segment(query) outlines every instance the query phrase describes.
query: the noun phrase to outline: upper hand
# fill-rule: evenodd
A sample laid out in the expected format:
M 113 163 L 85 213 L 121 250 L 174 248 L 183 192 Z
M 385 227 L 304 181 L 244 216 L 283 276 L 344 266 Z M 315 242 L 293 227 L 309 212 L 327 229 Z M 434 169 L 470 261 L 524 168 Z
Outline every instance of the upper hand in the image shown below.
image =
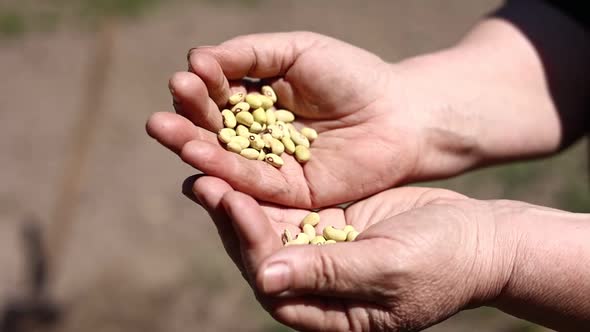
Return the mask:
M 295 33 L 263 34 L 240 37 L 212 47 L 203 47 L 192 50 L 189 55 L 190 72 L 177 73 L 171 79 L 170 86 L 174 96 L 176 109 L 179 114 L 157 113 L 150 118 L 147 127 L 149 134 L 180 155 L 183 160 L 205 173 L 225 180 L 236 189 L 266 201 L 297 207 L 318 207 L 359 199 L 414 178 L 420 147 L 419 117 L 404 110 L 399 86 L 395 86 L 395 74 L 392 66 L 371 53 L 331 38 L 311 33 Z M 304 167 L 285 154 L 285 165 L 279 170 L 263 162 L 251 161 L 224 150 L 217 141 L 216 132 L 223 126 L 219 110 L 233 93 L 246 90 L 241 80 L 245 76 L 268 79 L 278 95 L 280 106 L 293 111 L 297 116 L 297 123 L 315 128 L 321 135 L 311 146 L 312 158 Z

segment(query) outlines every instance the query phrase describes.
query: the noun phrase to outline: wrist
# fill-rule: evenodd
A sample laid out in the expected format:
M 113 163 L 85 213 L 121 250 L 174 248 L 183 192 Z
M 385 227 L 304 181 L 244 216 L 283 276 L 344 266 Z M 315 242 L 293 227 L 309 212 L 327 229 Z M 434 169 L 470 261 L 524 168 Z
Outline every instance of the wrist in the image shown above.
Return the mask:
M 590 307 L 587 301 L 587 296 L 590 292 L 590 281 L 587 277 L 590 264 L 590 224 L 590 215 L 571 213 L 519 202 L 503 201 L 491 201 L 498 226 L 500 239 L 498 240 L 499 252 L 503 260 L 509 262 L 503 276 L 499 280 L 501 289 L 492 300 L 489 305 L 515 316 L 560 330 L 583 330 L 588 327 L 590 316 Z
M 455 50 L 450 49 L 439 52 L 416 57 L 405 60 L 392 66 L 394 79 L 393 95 L 394 117 L 404 119 L 406 124 L 410 126 L 415 135 L 414 139 L 418 150 L 418 157 L 416 166 L 410 180 L 426 180 L 442 178 L 456 175 L 483 163 L 484 158 L 479 127 L 479 118 L 471 113 L 465 111 L 465 101 L 474 98 L 471 91 L 460 86 L 458 81 L 454 79 L 453 60 Z

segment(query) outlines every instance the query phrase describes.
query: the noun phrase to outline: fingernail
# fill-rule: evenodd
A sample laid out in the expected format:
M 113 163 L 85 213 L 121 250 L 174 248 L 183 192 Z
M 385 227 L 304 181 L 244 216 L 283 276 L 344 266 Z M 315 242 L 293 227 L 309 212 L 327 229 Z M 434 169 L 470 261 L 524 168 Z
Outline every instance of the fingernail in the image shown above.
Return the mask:
M 290 280 L 290 269 L 288 265 L 284 263 L 280 262 L 281 263 L 273 263 L 264 270 L 263 275 L 263 289 L 265 293 L 279 293 L 284 291 L 288 289 Z

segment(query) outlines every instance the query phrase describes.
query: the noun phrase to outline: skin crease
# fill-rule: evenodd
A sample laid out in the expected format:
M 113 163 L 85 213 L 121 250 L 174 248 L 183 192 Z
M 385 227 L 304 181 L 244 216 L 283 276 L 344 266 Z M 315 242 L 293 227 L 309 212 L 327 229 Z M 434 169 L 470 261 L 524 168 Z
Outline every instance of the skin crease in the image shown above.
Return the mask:
M 408 182 L 451 176 L 475 167 L 511 160 L 549 155 L 566 147 L 588 131 L 590 52 L 588 32 L 565 16 L 538 0 L 511 1 L 495 15 L 482 21 L 455 47 L 389 65 L 370 53 L 328 37 L 304 32 L 242 36 L 216 46 L 196 48 L 189 53 L 189 72 L 175 74 L 169 83 L 177 114 L 155 113 L 147 123 L 147 132 L 189 164 L 211 176 L 200 177 L 193 187 L 197 202 L 207 209 L 217 226 L 226 250 L 255 292 L 259 302 L 278 320 L 302 331 L 414 331 L 430 326 L 463 309 L 488 304 L 517 316 L 563 331 L 590 331 L 590 308 L 587 300 L 590 293 L 590 228 L 590 217 L 509 201 L 478 201 L 447 191 L 419 188 L 385 189 Z M 232 92 L 247 90 L 240 80 L 244 75 L 268 79 L 285 107 L 296 113 L 300 123 L 314 127 L 321 134 L 312 147 L 312 159 L 303 167 L 287 155 L 280 171 L 263 163 L 248 161 L 221 148 L 214 134 L 222 126 L 219 110 Z M 296 235 L 298 221 L 308 212 L 300 208 L 322 207 L 360 199 L 346 210 L 331 208 L 321 210 L 322 221 L 317 230 L 328 224 L 340 227 L 351 223 L 362 232 L 357 242 L 330 246 L 280 248 L 280 234 L 286 226 Z M 287 266 L 295 272 L 279 278 L 279 266 Z M 287 292 L 279 285 L 281 280 L 289 286 Z M 265 281 L 272 274 L 277 280 Z

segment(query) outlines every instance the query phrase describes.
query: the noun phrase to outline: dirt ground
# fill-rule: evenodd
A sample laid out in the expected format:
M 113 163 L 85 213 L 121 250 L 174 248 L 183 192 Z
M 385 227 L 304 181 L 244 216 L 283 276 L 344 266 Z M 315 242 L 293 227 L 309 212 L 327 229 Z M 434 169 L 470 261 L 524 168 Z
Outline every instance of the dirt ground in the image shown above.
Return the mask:
M 178 3 L 151 11 L 140 18 L 113 23 L 112 63 L 106 67 L 106 91 L 96 100 L 86 98 L 97 43 L 95 32 L 69 23 L 59 25 L 56 31 L 31 33 L 17 39 L 0 40 L 0 167 L 0 308 L 26 293 L 27 279 L 20 230 L 26 217 L 34 216 L 50 227 L 66 166 L 78 138 L 73 134 L 83 111 L 95 107 L 100 112 L 91 127 L 94 131 L 82 175 L 81 191 L 70 203 L 76 209 L 73 227 L 63 240 L 64 249 L 59 269 L 52 272 L 50 295 L 63 309 L 63 315 L 52 331 L 125 332 L 142 331 L 288 331 L 269 317 L 256 303 L 251 292 L 223 251 L 214 228 L 205 212 L 180 194 L 180 186 L 184 178 L 196 172 L 153 141 L 144 132 L 144 122 L 152 112 L 172 109 L 166 81 L 174 71 L 185 69 L 185 53 L 192 46 L 218 43 L 235 35 L 258 32 L 309 30 L 331 35 L 372 51 L 390 61 L 451 45 L 481 16 L 500 4 L 494 0 L 428 2 L 379 0 L 363 2 L 348 0 L 313 1 L 309 0 L 253 1 L 241 5 L 228 0 Z M 580 145 L 552 161 L 483 171 L 437 184 L 483 198 L 508 197 L 556 206 L 562 204 L 557 194 L 584 206 L 588 200 L 587 186 L 577 192 L 586 169 L 584 147 Z M 539 331 L 543 329 L 486 308 L 463 313 L 429 330 L 433 332 L 454 331 Z

